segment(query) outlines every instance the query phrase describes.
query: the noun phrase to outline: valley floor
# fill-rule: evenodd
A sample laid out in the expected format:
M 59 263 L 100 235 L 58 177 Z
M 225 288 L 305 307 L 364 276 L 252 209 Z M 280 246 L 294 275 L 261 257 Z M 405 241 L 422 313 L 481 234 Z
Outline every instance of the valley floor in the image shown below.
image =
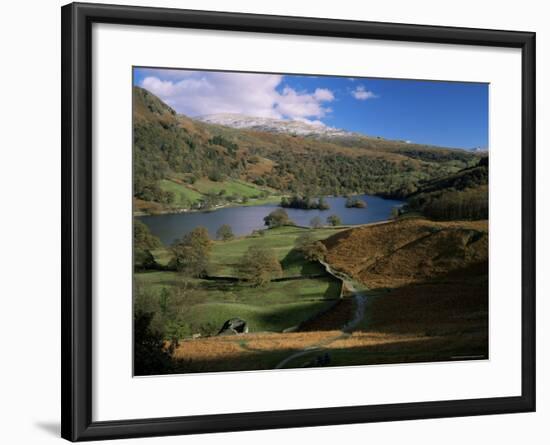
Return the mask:
M 311 229 L 287 227 L 268 230 L 263 234 L 214 243 L 211 279 L 183 279 L 178 273 L 166 271 L 139 273 L 134 276 L 141 304 L 158 307 L 166 288 L 171 290 L 171 298 L 177 300 L 178 313 L 156 322 L 177 323 L 179 341 L 174 353 L 178 373 L 255 370 L 265 369 L 422 362 L 488 358 L 487 222 L 465 222 L 437 223 L 418 218 L 355 228 L 329 228 Z M 269 283 L 265 288 L 255 288 L 226 279 L 235 276 L 235 264 L 249 246 L 257 243 L 274 249 L 283 267 L 283 279 Z M 322 264 L 306 261 L 293 249 L 295 239 L 308 230 L 328 247 L 327 260 L 336 277 L 327 272 Z M 215 337 L 225 320 L 239 316 L 248 322 L 251 333 L 234 336 Z M 158 261 L 167 263 L 170 253 L 161 249 L 155 252 Z

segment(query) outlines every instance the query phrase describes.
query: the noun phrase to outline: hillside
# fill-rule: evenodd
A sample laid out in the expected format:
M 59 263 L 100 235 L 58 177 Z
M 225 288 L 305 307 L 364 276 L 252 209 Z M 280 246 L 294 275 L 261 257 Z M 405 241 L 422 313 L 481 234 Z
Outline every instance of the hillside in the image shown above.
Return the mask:
M 419 186 L 416 192 L 410 195 L 408 199 L 409 210 L 418 211 L 431 218 L 440 220 L 467 219 L 475 220 L 488 218 L 488 191 L 489 169 L 488 157 L 482 157 L 476 165 L 437 179 L 429 181 Z
M 421 185 L 417 191 L 411 196 L 439 191 L 448 190 L 456 190 L 460 191 L 469 188 L 474 188 L 488 184 L 489 169 L 488 164 L 488 158 L 486 157 L 480 159 L 477 165 L 463 169 L 453 174 L 438 178 Z
M 357 228 L 336 234 L 324 241 L 328 249 L 327 261 L 337 269 L 345 272 L 371 289 L 374 296 L 369 297 L 367 311 L 370 315 L 367 327 L 369 331 L 391 334 L 416 334 L 447 339 L 448 346 L 453 345 L 460 349 L 461 342 L 468 344 L 470 354 L 487 357 L 488 312 L 488 221 L 474 221 L 436 222 L 412 218 L 389 223 Z
M 295 193 L 313 196 L 324 195 L 342 195 L 348 193 L 366 193 L 386 196 L 403 197 L 415 192 L 421 183 L 453 173 L 478 163 L 479 155 L 467 151 L 417 145 L 346 133 L 340 137 L 303 136 L 262 130 L 237 128 L 203 122 L 180 115 L 154 95 L 139 87 L 134 87 L 134 193 L 137 211 L 152 212 L 174 209 L 211 207 L 232 202 L 242 203 L 250 199 L 265 199 L 271 196 Z M 206 180 L 219 186 L 199 189 L 195 183 Z M 242 194 L 236 184 L 244 186 L 249 192 Z
M 264 235 L 255 234 L 231 240 L 215 242 L 211 272 L 222 277 L 233 277 L 237 260 L 253 244 L 259 242 L 274 249 L 281 262 L 285 279 L 272 281 L 260 289 L 237 281 L 191 278 L 168 270 L 142 272 L 135 275 L 137 309 L 154 313 L 153 324 L 168 340 L 177 337 L 171 372 L 206 372 L 308 367 L 317 366 L 319 356 L 329 354 L 331 366 L 424 362 L 488 358 L 487 222 L 432 222 L 422 219 L 407 219 L 398 221 L 349 229 L 306 229 L 287 227 L 267 230 Z M 327 261 L 335 268 L 346 273 L 367 286 L 362 289 L 364 312 L 353 329 L 344 331 L 344 325 L 357 314 L 358 297 L 347 294 L 341 299 L 341 284 L 323 272 L 317 263 L 308 262 L 294 251 L 297 238 L 307 231 L 328 247 Z M 247 321 L 250 331 L 245 335 L 221 337 L 215 335 L 224 321 L 238 316 Z M 155 257 L 166 265 L 169 261 L 169 251 L 160 247 L 155 252 Z
M 407 218 L 387 223 L 361 227 L 342 232 L 327 239 L 324 243 L 328 249 L 327 260 L 331 265 L 357 279 L 371 288 L 393 288 L 409 284 L 423 282 L 488 260 L 488 221 L 470 221 L 436 222 L 420 218 Z

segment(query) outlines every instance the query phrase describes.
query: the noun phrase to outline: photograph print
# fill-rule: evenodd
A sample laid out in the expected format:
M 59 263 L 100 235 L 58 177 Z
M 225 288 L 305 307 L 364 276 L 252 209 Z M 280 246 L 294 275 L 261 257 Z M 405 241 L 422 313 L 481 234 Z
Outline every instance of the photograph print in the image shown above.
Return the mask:
M 440 362 L 488 359 L 488 228 L 489 200 L 488 84 L 450 81 L 236 72 L 165 68 L 133 67 L 133 266 L 134 376 Z

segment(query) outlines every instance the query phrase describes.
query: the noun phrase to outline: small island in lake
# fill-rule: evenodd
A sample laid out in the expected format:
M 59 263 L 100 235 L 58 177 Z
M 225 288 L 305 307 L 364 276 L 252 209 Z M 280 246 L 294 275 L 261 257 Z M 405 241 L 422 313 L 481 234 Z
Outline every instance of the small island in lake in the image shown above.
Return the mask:
M 316 209 L 321 210 L 326 210 L 330 209 L 330 206 L 324 197 L 320 197 L 317 199 L 313 199 L 309 197 L 303 197 L 295 195 L 289 198 L 285 197 L 281 198 L 280 206 L 284 208 L 292 208 L 308 210 Z
M 366 208 L 367 206 L 366 202 L 358 198 L 352 197 L 348 197 L 346 200 L 346 204 L 345 204 L 347 208 Z

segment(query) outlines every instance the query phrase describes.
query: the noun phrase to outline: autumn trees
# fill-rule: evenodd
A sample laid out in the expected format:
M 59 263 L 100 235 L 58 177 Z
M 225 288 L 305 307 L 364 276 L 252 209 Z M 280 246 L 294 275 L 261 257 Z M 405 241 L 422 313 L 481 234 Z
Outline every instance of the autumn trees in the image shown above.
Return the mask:
M 295 244 L 295 249 L 302 254 L 305 259 L 309 261 L 315 261 L 324 260 L 327 250 L 325 246 L 322 242 L 317 240 L 314 235 L 310 232 L 305 232 L 296 239 Z
M 234 235 L 231 226 L 228 224 L 222 224 L 224 225 L 220 226 L 216 233 L 216 235 L 217 239 L 221 240 L 226 241 L 230 240 L 234 238 Z
M 326 210 L 330 208 L 328 203 L 325 198 L 321 196 L 317 200 L 313 199 L 308 196 L 301 197 L 303 196 L 294 195 L 289 198 L 285 197 L 282 198 L 280 203 L 281 207 L 293 208 L 309 210 L 314 209 L 322 210 Z
M 272 249 L 266 248 L 258 245 L 254 245 L 249 247 L 237 265 L 237 273 L 240 279 L 256 287 L 265 285 L 274 278 L 279 278 L 282 274 L 282 267 L 275 253 Z
M 338 215 L 334 214 L 327 217 L 327 223 L 332 226 L 337 226 L 342 224 L 341 218 Z
M 367 205 L 366 202 L 358 198 L 352 197 L 348 197 L 345 204 L 346 208 L 366 208 Z
M 290 219 L 287 212 L 283 209 L 277 209 L 269 213 L 264 219 L 264 224 L 270 228 L 274 228 L 286 225 L 295 225 Z
M 139 271 L 140 270 L 154 269 L 158 266 L 151 251 L 161 246 L 160 240 L 156 237 L 152 235 L 147 225 L 136 219 L 133 226 L 134 250 L 134 269 Z
M 204 227 L 200 226 L 191 231 L 178 240 L 172 246 L 172 250 L 173 258 L 170 265 L 177 271 L 182 272 L 194 277 L 199 277 L 205 275 L 207 270 L 211 248 L 211 240 L 209 239 L 208 230 Z

